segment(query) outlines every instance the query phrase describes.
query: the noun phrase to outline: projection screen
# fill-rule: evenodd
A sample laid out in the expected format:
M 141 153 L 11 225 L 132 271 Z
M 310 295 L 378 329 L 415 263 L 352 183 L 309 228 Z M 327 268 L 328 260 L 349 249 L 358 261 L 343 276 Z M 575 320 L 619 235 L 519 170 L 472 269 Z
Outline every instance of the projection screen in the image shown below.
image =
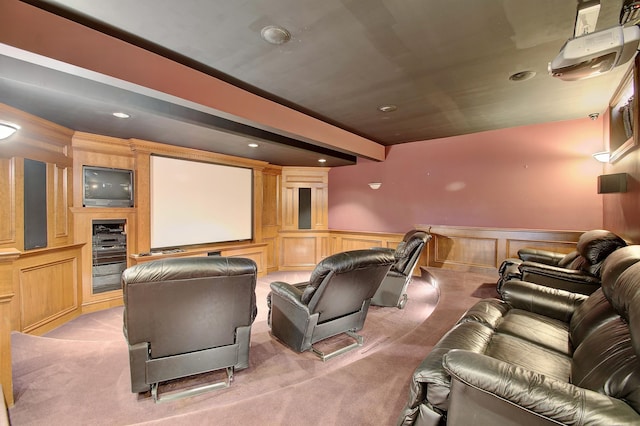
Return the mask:
M 252 238 L 253 206 L 253 176 L 252 169 L 151 155 L 150 181 L 151 248 L 155 249 L 211 243 L 248 240 Z

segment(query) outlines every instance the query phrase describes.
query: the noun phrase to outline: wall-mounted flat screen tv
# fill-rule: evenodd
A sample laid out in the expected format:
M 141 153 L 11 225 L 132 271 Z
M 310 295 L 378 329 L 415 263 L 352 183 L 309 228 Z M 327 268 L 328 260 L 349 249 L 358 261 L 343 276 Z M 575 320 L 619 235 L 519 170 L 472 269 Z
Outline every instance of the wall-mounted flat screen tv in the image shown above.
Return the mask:
M 83 206 L 88 207 L 134 207 L 133 175 L 133 171 L 124 169 L 109 168 L 93 166 L 83 166 Z

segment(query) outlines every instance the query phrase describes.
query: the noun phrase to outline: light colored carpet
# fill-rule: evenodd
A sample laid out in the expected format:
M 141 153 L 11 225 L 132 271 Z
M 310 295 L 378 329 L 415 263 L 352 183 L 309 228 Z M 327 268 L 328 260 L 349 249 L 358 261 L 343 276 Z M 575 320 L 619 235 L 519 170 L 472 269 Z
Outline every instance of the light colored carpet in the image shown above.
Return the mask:
M 127 345 L 122 334 L 122 308 L 115 308 L 82 316 L 40 338 L 16 332 L 12 336 L 15 406 L 9 410 L 13 426 L 50 424 L 79 425 L 123 425 L 149 422 L 160 424 L 386 424 L 397 416 L 408 387 L 408 374 L 416 365 L 404 365 L 403 359 L 415 350 L 405 338 L 422 325 L 432 312 L 438 299 L 438 290 L 425 279 L 415 278 L 409 287 L 409 300 L 404 310 L 386 307 L 371 307 L 362 334 L 365 338 L 364 346 L 323 363 L 311 353 L 295 353 L 270 336 L 266 320 L 267 314 L 266 299 L 270 281 L 302 282 L 310 275 L 303 272 L 285 273 L 279 272 L 259 279 L 257 288 L 258 316 L 253 324 L 249 368 L 237 372 L 230 388 L 163 404 L 154 404 L 148 394 L 137 395 L 130 392 Z M 386 392 L 377 379 L 391 375 L 388 389 L 404 389 L 401 396 L 395 390 L 389 401 L 381 401 L 386 418 L 382 419 L 360 409 L 349 410 L 354 401 L 365 402 L 373 405 Z M 189 380 L 171 382 L 160 388 L 160 393 L 189 385 Z M 194 380 L 213 379 L 220 377 L 218 372 Z

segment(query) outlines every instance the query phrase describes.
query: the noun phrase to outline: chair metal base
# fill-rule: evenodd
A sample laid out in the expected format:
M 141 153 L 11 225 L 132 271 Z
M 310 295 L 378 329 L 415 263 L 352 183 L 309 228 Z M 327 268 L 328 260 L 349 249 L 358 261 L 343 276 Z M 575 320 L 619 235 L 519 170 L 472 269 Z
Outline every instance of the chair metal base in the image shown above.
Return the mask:
M 193 396 L 220 389 L 228 388 L 233 380 L 233 375 L 234 371 L 233 367 L 226 367 L 226 373 L 227 377 L 226 380 L 192 388 L 180 391 L 173 392 L 161 397 L 158 394 L 158 383 L 151 384 L 151 393 L 155 403 L 167 402 Z
M 334 357 L 352 350 L 363 345 L 364 340 L 363 336 L 359 335 L 351 331 L 347 331 L 344 333 L 355 340 L 355 342 L 349 345 L 326 354 L 312 346 L 311 349 L 313 353 L 317 356 L 323 361 L 325 361 Z

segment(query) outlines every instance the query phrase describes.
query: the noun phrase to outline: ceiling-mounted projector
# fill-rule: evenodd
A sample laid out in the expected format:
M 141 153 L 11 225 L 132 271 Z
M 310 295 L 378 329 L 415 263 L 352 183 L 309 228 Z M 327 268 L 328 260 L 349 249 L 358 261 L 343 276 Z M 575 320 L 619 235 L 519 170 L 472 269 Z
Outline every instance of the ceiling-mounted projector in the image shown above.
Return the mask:
M 566 81 L 580 80 L 604 74 L 619 65 L 626 63 L 636 54 L 640 40 L 640 27 L 634 25 L 628 27 L 618 26 L 604 30 L 587 34 L 568 40 L 561 49 L 558 55 L 549 64 L 549 71 L 551 75 Z

